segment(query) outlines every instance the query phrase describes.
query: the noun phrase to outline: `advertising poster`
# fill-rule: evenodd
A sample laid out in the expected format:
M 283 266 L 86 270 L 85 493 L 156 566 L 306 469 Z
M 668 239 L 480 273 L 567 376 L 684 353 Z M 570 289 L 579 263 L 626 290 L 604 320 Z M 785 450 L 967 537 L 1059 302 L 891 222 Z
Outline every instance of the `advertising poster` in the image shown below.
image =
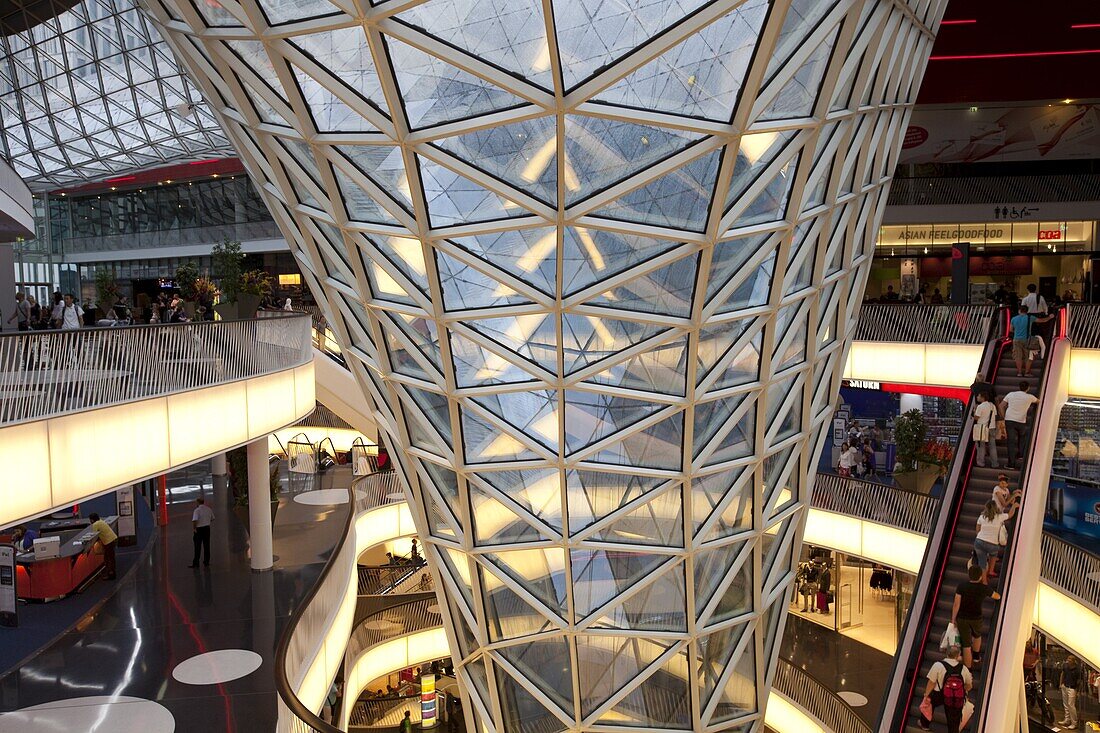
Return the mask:
M 431 674 L 422 674 L 421 679 L 421 727 L 427 729 L 435 726 L 437 722 L 437 697 L 435 685 L 435 675 Z
M 1045 520 L 1045 527 L 1060 532 L 1068 532 L 1089 539 L 1085 544 L 1100 548 L 1100 486 L 1087 482 L 1081 482 L 1061 476 L 1052 476 L 1048 496 L 1048 503 Z
M 17 626 L 17 593 L 16 582 L 15 549 L 13 545 L 0 545 L 0 626 Z

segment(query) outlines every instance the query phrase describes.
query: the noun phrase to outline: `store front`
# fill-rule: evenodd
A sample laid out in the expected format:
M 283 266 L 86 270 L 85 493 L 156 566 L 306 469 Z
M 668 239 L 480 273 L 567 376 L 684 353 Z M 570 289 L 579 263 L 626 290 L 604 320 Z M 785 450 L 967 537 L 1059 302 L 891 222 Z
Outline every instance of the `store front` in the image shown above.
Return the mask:
M 906 618 L 915 581 L 914 575 L 854 556 L 806 544 L 803 548 L 797 571 L 790 612 L 835 631 L 890 655 L 896 654 L 899 637 Z
M 885 225 L 880 228 L 866 297 L 871 300 L 884 299 L 890 286 L 903 297 L 913 297 L 923 286 L 929 299 L 935 299 L 935 290 L 946 301 L 951 290 L 952 245 L 965 242 L 970 244 L 969 271 L 969 302 L 977 304 L 992 302 L 1000 284 L 1020 294 L 1033 283 L 1048 301 L 1081 299 L 1091 281 L 1092 255 L 1096 247 L 1096 223 L 1092 221 L 1019 221 L 1020 212 L 1009 209 L 1003 220 L 973 224 L 905 224 Z

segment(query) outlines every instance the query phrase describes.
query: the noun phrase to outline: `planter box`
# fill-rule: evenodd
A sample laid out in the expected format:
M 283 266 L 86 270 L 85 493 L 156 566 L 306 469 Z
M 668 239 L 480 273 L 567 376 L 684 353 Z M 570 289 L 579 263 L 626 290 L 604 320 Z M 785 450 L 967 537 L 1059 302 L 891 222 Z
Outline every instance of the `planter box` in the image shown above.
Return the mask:
M 916 471 L 894 472 L 894 478 L 900 487 L 909 491 L 925 494 L 929 494 L 940 474 L 939 466 L 920 462 Z

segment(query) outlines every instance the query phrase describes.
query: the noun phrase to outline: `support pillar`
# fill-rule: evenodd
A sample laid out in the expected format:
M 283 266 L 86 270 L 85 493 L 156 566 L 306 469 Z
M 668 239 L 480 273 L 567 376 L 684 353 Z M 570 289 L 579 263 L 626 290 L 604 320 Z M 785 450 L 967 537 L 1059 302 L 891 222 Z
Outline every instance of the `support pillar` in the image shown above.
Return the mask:
M 225 453 L 221 453 L 213 456 L 211 460 L 212 476 L 217 477 L 222 477 L 226 476 L 228 472 L 227 467 L 227 457 Z
M 270 478 L 268 460 L 268 437 L 266 436 L 247 444 L 248 491 L 249 503 L 249 522 L 251 553 L 251 569 L 255 572 L 270 571 L 273 566 L 272 537 L 272 521 L 270 499 Z

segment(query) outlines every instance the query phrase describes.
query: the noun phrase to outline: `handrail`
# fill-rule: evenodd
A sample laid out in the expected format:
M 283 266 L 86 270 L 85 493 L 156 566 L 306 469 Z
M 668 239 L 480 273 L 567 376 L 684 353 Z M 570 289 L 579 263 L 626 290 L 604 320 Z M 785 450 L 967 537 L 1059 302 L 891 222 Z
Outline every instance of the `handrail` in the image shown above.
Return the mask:
M 817 473 L 811 503 L 815 508 L 856 517 L 925 535 L 929 533 L 940 504 L 939 497 L 881 483 L 864 481 L 832 474 Z
M 898 304 L 890 305 L 866 304 L 861 306 L 855 337 L 856 341 L 920 343 L 961 344 L 984 344 L 987 339 L 998 308 L 994 305 L 932 305 Z
M 374 595 L 383 595 L 395 592 L 404 583 L 415 576 L 417 572 L 426 567 L 426 561 L 421 556 L 410 562 L 398 565 L 391 565 L 369 566 L 359 565 L 357 569 L 358 579 L 357 586 L 359 596 Z
M 1041 548 L 1041 578 L 1089 607 L 1096 613 L 1100 613 L 1100 556 L 1048 533 L 1044 533 Z
M 1066 305 L 1068 329 L 1068 334 L 1075 348 L 1100 349 L 1100 305 L 1074 303 Z
M 909 611 L 900 636 L 893 670 L 884 694 L 878 730 L 883 732 L 903 729 L 905 720 L 909 713 L 910 698 L 918 682 L 919 664 L 935 613 L 934 603 L 950 558 L 950 545 L 963 505 L 963 487 L 969 475 L 972 444 L 973 415 L 968 402 L 960 440 L 944 488 L 938 513 L 929 538 L 911 599 Z M 992 376 L 1006 345 L 1004 325 L 997 318 L 987 321 L 987 339 L 980 370 L 983 375 Z
M 773 688 L 821 722 L 831 733 L 871 733 L 871 728 L 843 699 L 808 672 L 800 668 L 783 658 L 778 658 L 773 684 Z
M 346 659 L 355 659 L 372 647 L 402 635 L 412 634 L 441 626 L 442 621 L 434 594 L 430 597 L 420 598 L 391 606 L 387 608 L 364 617 L 353 630 L 347 646 Z
M 311 359 L 309 320 L 301 314 L 285 313 L 277 318 L 86 328 L 57 331 L 30 331 L 0 335 L 0 425 L 5 426 L 204 388 L 283 371 L 309 363 Z

